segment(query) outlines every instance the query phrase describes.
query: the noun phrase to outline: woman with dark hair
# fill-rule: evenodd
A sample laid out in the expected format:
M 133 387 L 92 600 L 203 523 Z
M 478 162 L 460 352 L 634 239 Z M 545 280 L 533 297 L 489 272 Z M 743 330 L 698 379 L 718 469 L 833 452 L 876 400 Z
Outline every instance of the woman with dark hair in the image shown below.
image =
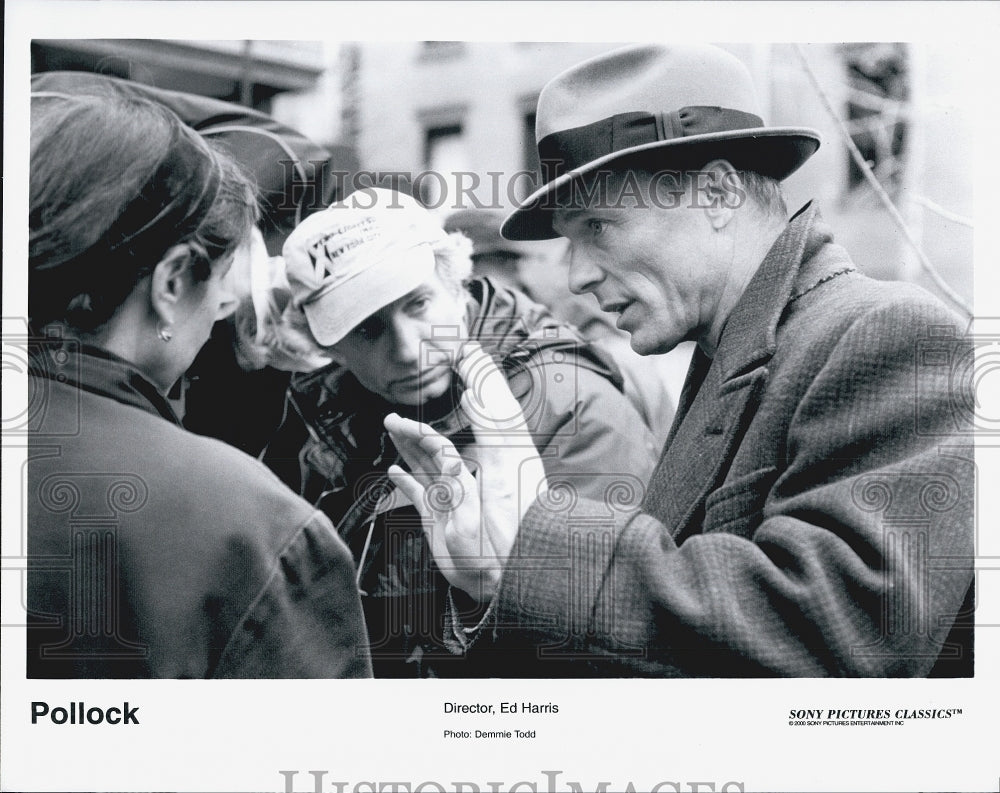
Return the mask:
M 28 498 L 29 555 L 27 668 L 29 677 L 315 677 L 368 676 L 370 665 L 351 557 L 325 517 L 292 494 L 259 463 L 223 443 L 185 432 L 165 396 L 208 338 L 214 323 L 236 307 L 228 282 L 230 267 L 258 217 L 253 187 L 234 164 L 162 106 L 142 99 L 41 93 L 32 96 L 29 271 L 29 315 L 36 337 L 31 345 Z

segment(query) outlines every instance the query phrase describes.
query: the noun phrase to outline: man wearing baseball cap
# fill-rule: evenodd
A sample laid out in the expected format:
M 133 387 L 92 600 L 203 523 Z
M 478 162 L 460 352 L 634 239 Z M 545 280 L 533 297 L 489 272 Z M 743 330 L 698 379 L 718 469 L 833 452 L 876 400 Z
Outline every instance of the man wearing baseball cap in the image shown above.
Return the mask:
M 536 132 L 540 157 L 552 177 L 506 220 L 502 232 L 512 239 L 568 238 L 571 289 L 593 294 L 642 355 L 663 353 L 686 339 L 698 343 L 675 420 L 640 509 L 609 512 L 607 504 L 580 500 L 568 508 L 539 497 L 515 527 L 496 520 L 473 499 L 451 503 L 447 514 L 424 504 L 425 524 L 444 540 L 434 545 L 437 562 L 455 580 L 468 579 L 470 557 L 496 586 L 486 593 L 496 614 L 494 649 L 535 662 L 542 677 L 548 661 L 571 657 L 581 674 L 693 676 L 968 676 L 972 674 L 973 457 L 970 443 L 971 345 L 963 339 L 966 324 L 933 296 L 911 284 L 874 282 L 857 271 L 811 203 L 788 218 L 779 183 L 817 151 L 820 137 L 810 129 L 766 126 L 747 71 L 735 57 L 713 46 L 630 46 L 591 59 L 555 77 L 539 95 Z M 393 436 L 418 475 L 393 471 L 394 480 L 414 499 L 440 476 L 438 457 L 414 455 L 414 424 L 393 422 Z M 476 553 L 479 521 L 489 530 L 491 554 Z
M 651 434 L 623 392 L 621 376 L 610 360 L 584 343 L 571 327 L 557 321 L 544 307 L 485 278 L 471 278 L 470 242 L 460 234 L 447 234 L 434 216 L 407 194 L 374 188 L 359 191 L 304 220 L 285 242 L 283 254 L 292 297 L 282 323 L 333 362 L 327 367 L 292 377 L 284 423 L 263 458 L 281 477 L 329 516 L 355 555 L 376 676 L 502 674 L 490 657 L 473 666 L 461 662 L 476 625 L 486 617 L 473 598 L 450 587 L 433 565 L 417 512 L 387 478 L 387 468 L 400 460 L 382 423 L 391 412 L 418 419 L 449 438 L 471 462 L 475 455 L 468 411 L 458 407 L 464 389 L 477 389 L 457 376 L 456 367 L 469 341 L 477 343 L 502 371 L 526 418 L 523 446 L 539 448 L 552 490 L 597 499 L 629 491 L 636 504 L 656 458 Z

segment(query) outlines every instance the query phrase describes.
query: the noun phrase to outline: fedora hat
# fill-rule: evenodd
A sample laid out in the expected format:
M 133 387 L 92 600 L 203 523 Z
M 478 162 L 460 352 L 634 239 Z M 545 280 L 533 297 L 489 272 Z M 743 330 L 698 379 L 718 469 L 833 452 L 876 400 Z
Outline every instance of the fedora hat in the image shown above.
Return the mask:
M 819 148 L 820 134 L 809 128 L 765 126 L 749 72 L 737 57 L 712 45 L 631 45 L 597 56 L 560 73 L 544 87 L 539 97 L 536 116 L 536 141 L 546 183 L 528 197 L 504 222 L 501 234 L 513 240 L 549 239 L 558 236 L 551 227 L 552 210 L 557 206 L 557 192 L 576 180 L 623 158 L 639 158 L 657 168 L 697 168 L 715 158 L 727 159 L 736 167 L 778 179 L 785 179 Z

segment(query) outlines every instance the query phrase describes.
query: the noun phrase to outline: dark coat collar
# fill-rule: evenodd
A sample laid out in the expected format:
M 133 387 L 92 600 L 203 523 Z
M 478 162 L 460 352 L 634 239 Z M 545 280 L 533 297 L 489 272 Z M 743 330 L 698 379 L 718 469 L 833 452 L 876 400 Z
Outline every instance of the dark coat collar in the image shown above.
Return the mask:
M 809 202 L 794 215 L 784 230 L 775 241 L 728 318 L 714 358 L 715 365 L 724 382 L 739 376 L 772 356 L 775 350 L 777 327 L 785 308 L 793 294 L 802 263 L 808 261 L 815 252 L 832 240 L 832 235 L 820 219 L 818 209 Z
M 814 207 L 808 205 L 795 215 L 770 249 L 731 314 L 723 330 L 716 356 L 710 360 L 698 347 L 695 352 L 671 431 L 647 492 L 644 509 L 667 525 L 678 543 L 698 529 L 706 497 L 724 477 L 743 433 L 758 405 L 768 381 L 768 364 L 776 349 L 777 330 L 788 305 L 833 274 L 853 269 L 845 251 L 832 243 L 832 236 Z
M 38 344 L 31 358 L 30 375 L 66 384 L 116 401 L 161 417 L 179 426 L 181 422 L 166 398 L 133 364 L 102 348 L 79 343 L 75 340 L 47 341 Z

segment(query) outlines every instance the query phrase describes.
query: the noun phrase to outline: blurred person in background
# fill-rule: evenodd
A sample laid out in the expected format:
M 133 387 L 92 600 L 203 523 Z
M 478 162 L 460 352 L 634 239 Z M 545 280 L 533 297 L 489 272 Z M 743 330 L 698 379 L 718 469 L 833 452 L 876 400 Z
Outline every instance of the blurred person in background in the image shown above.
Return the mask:
M 444 225 L 447 232 L 462 232 L 473 244 L 473 272 L 523 292 L 549 309 L 555 317 L 575 327 L 586 341 L 609 356 L 621 371 L 626 395 L 650 429 L 657 447 L 662 445 L 669 431 L 693 347 L 689 342 L 669 354 L 642 357 L 630 348 L 627 333 L 619 330 L 591 296 L 574 294 L 567 286 L 568 258 L 564 240 L 508 240 L 499 233 L 505 212 L 486 208 L 471 208 L 457 211 L 446 218 Z
M 447 216 L 443 225 L 446 233 L 459 232 L 472 243 L 472 272 L 475 277 L 489 277 L 495 284 L 524 292 L 533 298 L 524 279 L 524 260 L 538 253 L 538 248 L 533 249 L 531 244 L 507 240 L 500 235 L 500 227 L 505 216 L 502 211 L 483 207 L 459 210 Z
M 29 430 L 28 509 L 27 675 L 36 678 L 367 677 L 371 668 L 350 554 L 325 517 L 292 493 L 261 464 L 227 444 L 185 431 L 165 395 L 192 363 L 216 323 L 236 308 L 230 281 L 234 257 L 246 246 L 259 215 L 253 185 L 236 165 L 159 103 L 109 92 L 103 96 L 46 91 L 32 94 L 29 265 L 29 314 L 34 330 L 28 396 L 36 407 Z
M 655 462 L 654 444 L 646 426 L 623 393 L 620 375 L 610 362 L 537 303 L 486 278 L 471 278 L 470 245 L 462 235 L 446 233 L 434 216 L 407 194 L 381 189 L 365 189 L 306 219 L 285 242 L 284 257 L 293 298 L 281 320 L 294 348 L 311 338 L 317 354 L 329 356 L 330 366 L 292 378 L 285 421 L 262 459 L 330 517 L 355 555 L 376 676 L 516 675 L 501 658 L 483 657 L 476 665 L 461 662 L 469 645 L 466 628 L 488 618 L 462 590 L 449 587 L 432 562 L 416 509 L 390 483 L 386 470 L 400 459 L 382 423 L 390 412 L 422 420 L 453 440 L 460 451 L 474 456 L 469 420 L 458 407 L 463 385 L 455 375 L 455 364 L 468 340 L 477 341 L 502 370 L 524 412 L 528 430 L 522 443 L 539 447 L 551 485 L 568 499 L 641 498 L 641 486 Z

